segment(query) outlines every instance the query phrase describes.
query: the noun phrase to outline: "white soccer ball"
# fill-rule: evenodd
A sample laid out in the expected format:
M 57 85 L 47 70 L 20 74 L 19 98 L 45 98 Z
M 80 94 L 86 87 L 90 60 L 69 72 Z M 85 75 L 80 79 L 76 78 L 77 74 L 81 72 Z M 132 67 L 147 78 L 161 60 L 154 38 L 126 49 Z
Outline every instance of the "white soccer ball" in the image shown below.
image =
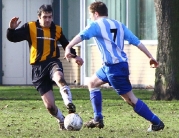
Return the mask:
M 76 113 L 72 113 L 68 114 L 65 118 L 64 123 L 65 128 L 70 131 L 78 131 L 82 128 L 83 124 L 83 121 L 81 117 Z

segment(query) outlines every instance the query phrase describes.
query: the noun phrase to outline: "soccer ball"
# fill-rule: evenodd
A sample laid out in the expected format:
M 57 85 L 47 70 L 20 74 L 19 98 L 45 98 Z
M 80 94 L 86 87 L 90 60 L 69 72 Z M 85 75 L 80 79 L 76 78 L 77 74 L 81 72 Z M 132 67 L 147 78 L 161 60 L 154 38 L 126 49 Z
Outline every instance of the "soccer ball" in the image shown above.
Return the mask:
M 82 128 L 83 124 L 83 121 L 81 117 L 76 113 L 72 113 L 68 114 L 65 118 L 64 122 L 64 126 L 67 130 L 72 131 L 78 131 Z

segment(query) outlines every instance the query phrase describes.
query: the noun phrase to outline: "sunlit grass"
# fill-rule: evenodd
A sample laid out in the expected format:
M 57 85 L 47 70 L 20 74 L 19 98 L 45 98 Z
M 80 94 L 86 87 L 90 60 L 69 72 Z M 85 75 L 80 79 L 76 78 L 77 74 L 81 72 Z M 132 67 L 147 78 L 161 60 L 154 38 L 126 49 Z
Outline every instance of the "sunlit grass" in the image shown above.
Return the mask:
M 104 121 L 105 125 L 104 129 L 92 129 L 82 128 L 82 130 L 76 132 L 64 131 L 58 131 L 58 125 L 55 118 L 51 117 L 47 110 L 45 109 L 39 94 L 33 87 L 29 86 L 28 87 L 22 86 L 0 86 L 0 138 L 145 138 L 179 138 L 179 101 L 151 101 L 150 98 L 152 91 L 144 90 L 134 90 L 135 94 L 146 103 L 147 103 L 150 108 L 155 113 L 163 120 L 166 126 L 163 131 L 147 133 L 146 131 L 149 125 L 149 122 L 137 115 L 130 106 L 123 101 L 112 89 L 102 89 L 103 99 L 103 109 Z M 75 88 L 71 90 L 73 95 L 73 101 L 77 107 L 77 111 L 82 118 L 84 122 L 88 121 L 93 115 L 91 104 L 89 100 L 89 93 L 87 89 L 83 88 Z M 57 106 L 61 109 L 65 116 L 67 115 L 67 111 L 64 105 L 61 97 L 58 91 L 58 87 L 54 87 L 54 93 L 55 97 Z

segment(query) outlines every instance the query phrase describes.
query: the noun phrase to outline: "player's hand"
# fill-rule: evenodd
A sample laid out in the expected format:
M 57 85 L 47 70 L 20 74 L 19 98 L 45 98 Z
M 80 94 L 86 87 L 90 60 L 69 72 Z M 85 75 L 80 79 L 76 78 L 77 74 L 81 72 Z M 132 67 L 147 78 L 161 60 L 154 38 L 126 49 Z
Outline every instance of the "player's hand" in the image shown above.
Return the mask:
M 75 55 L 70 52 L 70 48 L 66 47 L 65 49 L 65 53 L 64 60 L 65 58 L 68 62 L 69 60 L 69 59 L 74 57 Z
M 82 58 L 78 56 L 76 58 L 75 56 L 76 63 L 80 66 L 82 66 L 84 62 Z
M 160 65 L 159 64 L 155 59 L 151 58 L 150 57 L 150 61 L 149 64 L 150 62 L 150 67 L 152 68 L 156 68 Z
M 19 25 L 21 22 L 22 21 L 18 21 L 19 19 L 19 17 L 14 17 L 10 20 L 9 24 L 9 28 L 14 29 L 16 29 Z

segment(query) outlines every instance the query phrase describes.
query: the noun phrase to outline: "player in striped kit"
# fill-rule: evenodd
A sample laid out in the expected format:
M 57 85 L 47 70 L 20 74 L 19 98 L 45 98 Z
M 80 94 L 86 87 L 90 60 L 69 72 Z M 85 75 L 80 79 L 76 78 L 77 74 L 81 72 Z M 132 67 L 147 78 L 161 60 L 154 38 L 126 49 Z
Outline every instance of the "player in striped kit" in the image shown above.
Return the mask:
M 38 20 L 36 21 L 27 22 L 19 28 L 17 28 L 21 22 L 18 17 L 14 17 L 10 20 L 9 27 L 7 30 L 7 39 L 12 42 L 20 42 L 25 40 L 28 42 L 30 51 L 30 63 L 32 66 L 32 82 L 34 86 L 39 93 L 41 97 L 46 108 L 50 114 L 56 118 L 59 124 L 59 130 L 65 130 L 64 123 L 64 116 L 62 112 L 55 103 L 55 100 L 53 92 L 53 84 L 56 83 L 60 90 L 59 90 L 65 104 L 68 110 L 68 113 L 72 113 L 76 112 L 76 108 L 72 101 L 72 95 L 69 87 L 64 77 L 62 64 L 59 58 L 60 56 L 60 52 L 59 48 L 57 44 L 59 41 L 62 46 L 64 50 L 69 42 L 64 35 L 61 27 L 53 22 L 53 10 L 51 5 L 47 5 L 43 4 L 38 10 Z M 83 64 L 83 60 L 78 56 L 76 54 L 75 49 L 70 49 L 74 55 L 73 57 L 77 64 L 81 66 Z
M 132 91 L 132 87 L 129 78 L 128 59 L 125 52 L 123 51 L 124 47 L 124 40 L 127 40 L 130 44 L 134 45 L 140 49 L 149 58 L 150 64 L 153 68 L 158 67 L 158 63 L 146 48 L 140 41 L 125 25 L 118 21 L 114 20 L 108 18 L 108 10 L 106 6 L 103 2 L 98 1 L 92 3 L 89 7 L 89 11 L 90 17 L 93 21 L 70 42 L 66 48 L 65 53 L 65 58 L 70 58 L 74 55 L 70 52 L 70 48 L 71 48 L 78 43 L 84 40 L 88 40 L 93 37 L 95 40 L 100 51 L 102 57 L 103 65 L 91 78 L 89 82 L 88 86 L 90 93 L 90 98 L 94 113 L 94 118 L 85 124 L 86 127 L 91 128 L 97 127 L 102 128 L 104 127 L 102 111 L 102 96 L 99 87 L 105 83 L 109 83 L 116 91 L 128 104 L 132 106 L 135 112 L 147 120 L 151 122 L 151 124 L 147 131 L 158 131 L 164 128 L 164 124 L 149 108 L 144 102 L 136 97 Z

